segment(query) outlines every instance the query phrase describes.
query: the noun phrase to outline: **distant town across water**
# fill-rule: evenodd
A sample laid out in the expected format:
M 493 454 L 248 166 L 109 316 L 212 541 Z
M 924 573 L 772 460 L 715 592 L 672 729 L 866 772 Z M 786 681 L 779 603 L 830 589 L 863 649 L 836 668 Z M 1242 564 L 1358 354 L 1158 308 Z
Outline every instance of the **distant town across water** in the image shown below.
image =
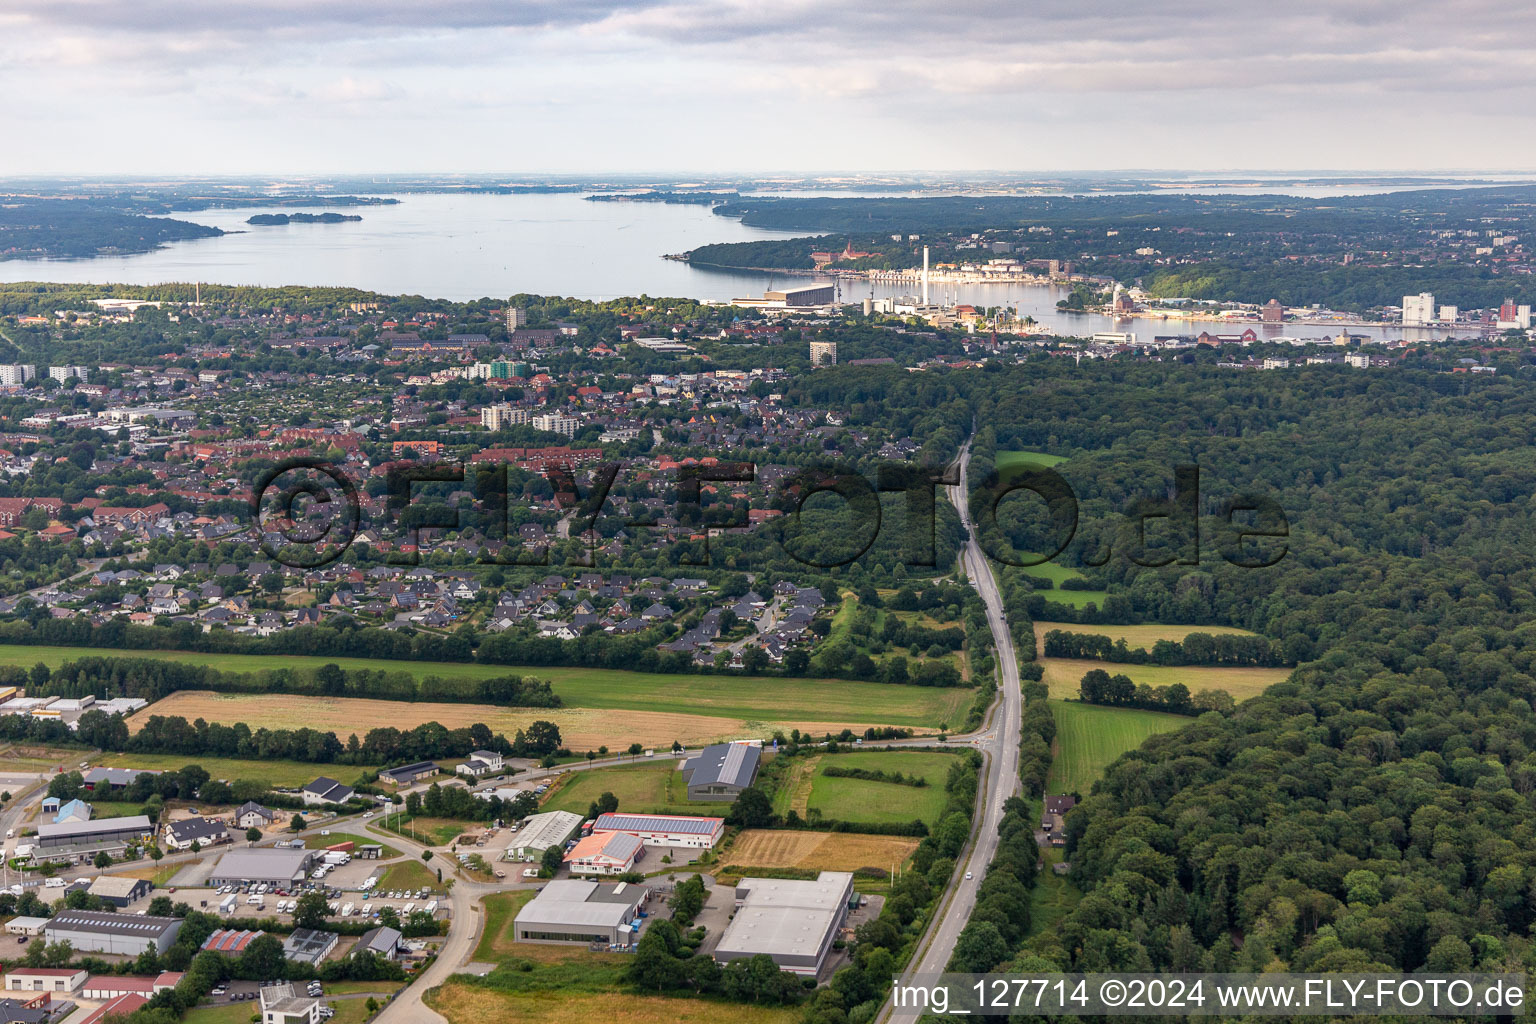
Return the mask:
M 598 300 L 630 295 L 675 296 L 724 301 L 777 287 L 806 285 L 814 278 L 781 274 L 709 270 L 662 257 L 705 244 L 804 235 L 749 227 L 700 205 L 585 201 L 580 195 L 410 194 L 395 205 L 370 207 L 362 221 L 324 225 L 249 226 L 251 216 L 291 212 L 282 207 L 219 209 L 174 215 L 226 231 L 223 236 L 179 241 L 151 253 L 84 260 L 0 260 L 0 280 L 143 284 L 180 281 L 263 286 L 306 285 L 352 286 L 379 292 L 461 300 L 526 292 Z M 1220 319 L 1122 320 L 1095 314 L 1064 314 L 1055 306 L 1069 291 L 1062 285 L 940 283 L 933 287 L 934 302 L 1009 307 L 1059 333 L 1084 336 L 1111 330 L 1163 335 L 1240 331 L 1243 327 Z M 910 283 L 841 278 L 834 282 L 842 301 L 899 297 L 915 290 Z M 1431 328 L 1350 326 L 1350 333 L 1380 339 L 1434 339 L 1444 332 Z M 1322 324 L 1264 325 L 1263 337 L 1332 338 L 1340 328 Z

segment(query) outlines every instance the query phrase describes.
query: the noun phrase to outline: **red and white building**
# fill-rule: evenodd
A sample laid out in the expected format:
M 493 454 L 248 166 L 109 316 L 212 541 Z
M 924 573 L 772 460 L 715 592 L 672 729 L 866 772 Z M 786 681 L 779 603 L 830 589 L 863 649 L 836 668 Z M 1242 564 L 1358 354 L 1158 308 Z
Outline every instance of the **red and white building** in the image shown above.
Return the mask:
M 573 875 L 619 875 L 633 870 L 637 862 L 644 857 L 644 842 L 635 836 L 624 832 L 595 832 L 580 840 L 564 858 Z
M 637 837 L 647 847 L 678 847 L 698 849 L 713 849 L 724 836 L 725 823 L 722 817 L 704 817 L 621 813 L 604 813 L 598 817 L 591 830 L 593 836 L 607 832 L 618 832 Z
M 156 976 L 130 976 L 92 975 L 85 983 L 79 995 L 83 999 L 106 1000 L 129 995 L 138 995 L 146 999 L 165 989 L 174 988 L 183 976 L 183 972 L 163 972 Z

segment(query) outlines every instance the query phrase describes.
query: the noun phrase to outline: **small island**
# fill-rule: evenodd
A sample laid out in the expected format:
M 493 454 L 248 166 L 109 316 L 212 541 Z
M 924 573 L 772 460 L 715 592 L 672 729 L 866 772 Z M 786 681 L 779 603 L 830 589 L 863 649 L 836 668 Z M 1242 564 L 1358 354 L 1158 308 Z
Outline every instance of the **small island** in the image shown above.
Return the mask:
M 347 215 L 331 212 L 317 214 L 302 213 L 282 214 L 259 214 L 248 218 L 247 223 L 252 225 L 267 226 L 316 223 L 330 224 L 363 220 L 359 215 Z

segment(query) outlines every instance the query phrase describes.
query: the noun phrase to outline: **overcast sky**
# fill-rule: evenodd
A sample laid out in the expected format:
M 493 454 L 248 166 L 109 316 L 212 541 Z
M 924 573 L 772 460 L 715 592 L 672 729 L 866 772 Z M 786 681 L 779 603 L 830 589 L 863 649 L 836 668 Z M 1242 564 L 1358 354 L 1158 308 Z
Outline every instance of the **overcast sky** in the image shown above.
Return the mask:
M 1536 5 L 1508 0 L 1236 0 L 915 2 L 911 0 L 709 0 L 618 4 L 603 0 L 244 0 L 3 0 L 0 11 L 0 173 L 266 173 L 418 171 L 603 173 L 1145 168 L 1519 169 L 1536 168 L 1536 137 L 1529 130 L 1536 74 Z

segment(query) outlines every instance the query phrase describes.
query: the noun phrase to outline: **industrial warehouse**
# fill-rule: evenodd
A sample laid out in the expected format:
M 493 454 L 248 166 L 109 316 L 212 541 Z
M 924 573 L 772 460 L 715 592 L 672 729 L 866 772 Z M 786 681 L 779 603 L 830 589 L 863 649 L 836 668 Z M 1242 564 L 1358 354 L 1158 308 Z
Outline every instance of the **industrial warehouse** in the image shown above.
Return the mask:
M 221 857 L 210 878 L 210 884 L 217 886 L 222 885 L 261 884 L 284 887 L 303 881 L 317 854 L 314 850 L 250 848 L 232 850 Z
M 550 811 L 531 816 L 508 847 L 505 855 L 508 860 L 537 861 L 549 847 L 561 847 L 576 833 L 582 822 L 581 816 L 570 811 Z
M 725 824 L 723 818 L 648 814 L 604 813 L 597 818 L 591 830 L 595 834 L 601 832 L 622 832 L 638 837 L 647 847 L 675 847 L 701 849 L 713 849 L 723 836 Z
M 713 956 L 720 964 L 765 953 L 781 970 L 814 977 L 820 970 L 854 898 L 852 872 L 823 872 L 814 880 L 742 878 L 736 888 L 737 911 L 727 927 Z
M 69 820 L 38 825 L 36 844 L 42 850 L 47 850 L 49 859 L 86 858 L 100 852 L 114 853 L 123 849 L 129 843 L 153 836 L 154 827 L 146 815 L 127 816 L 89 820 Z
M 625 883 L 607 884 L 581 880 L 556 880 L 550 882 L 518 914 L 514 922 L 518 941 L 551 943 L 610 944 L 631 945 L 638 939 L 639 928 L 638 913 L 649 892 L 645 886 Z
M 754 782 L 761 755 L 760 747 L 754 743 L 735 742 L 710 745 L 685 761 L 682 768 L 689 801 L 733 801 Z
M 74 950 L 132 956 L 136 956 L 147 950 L 162 954 L 172 945 L 183 923 L 179 918 L 74 910 L 63 910 L 49 920 L 44 929 L 45 940 L 51 944 L 69 942 Z

